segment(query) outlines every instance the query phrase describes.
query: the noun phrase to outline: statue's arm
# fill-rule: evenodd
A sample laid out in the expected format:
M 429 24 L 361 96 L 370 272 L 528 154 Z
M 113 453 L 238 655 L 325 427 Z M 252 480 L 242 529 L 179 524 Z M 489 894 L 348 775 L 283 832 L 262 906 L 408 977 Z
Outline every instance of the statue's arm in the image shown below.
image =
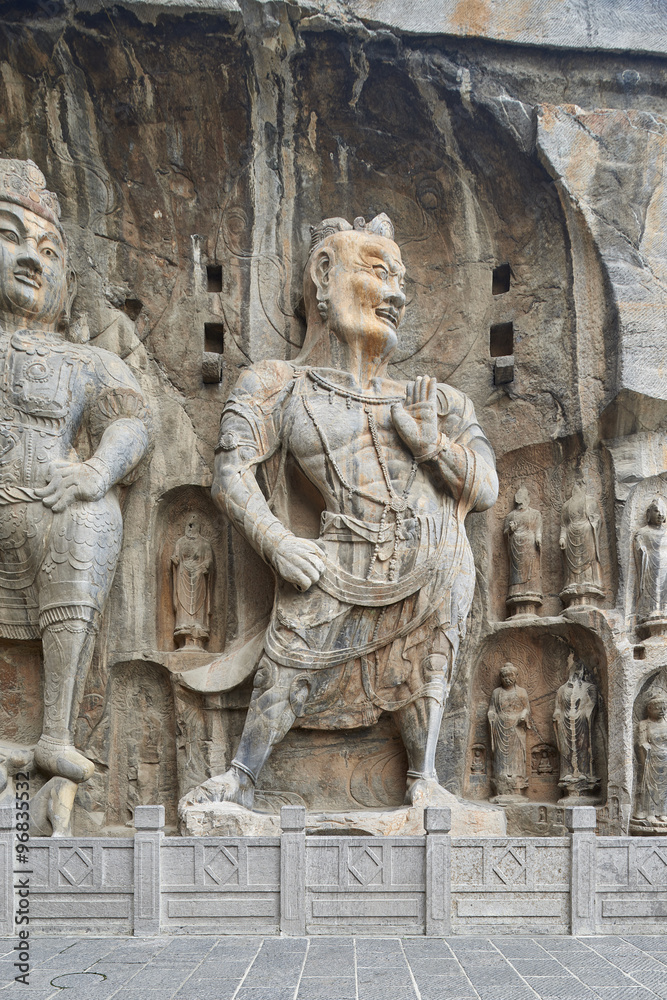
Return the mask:
M 319 579 L 324 569 L 321 551 L 313 540 L 298 537 L 273 514 L 259 486 L 254 472 L 260 458 L 259 449 L 253 438 L 253 428 L 238 412 L 230 411 L 223 414 L 221 425 L 221 447 L 216 454 L 212 490 L 214 501 L 260 556 L 283 578 L 303 592 Z

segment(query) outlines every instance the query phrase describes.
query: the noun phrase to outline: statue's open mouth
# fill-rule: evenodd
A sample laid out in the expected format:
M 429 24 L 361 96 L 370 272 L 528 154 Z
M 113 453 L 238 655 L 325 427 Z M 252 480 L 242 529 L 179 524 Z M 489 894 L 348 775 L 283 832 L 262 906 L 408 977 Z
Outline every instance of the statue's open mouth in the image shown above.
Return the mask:
M 398 328 L 399 318 L 398 311 L 392 308 L 383 307 L 375 310 L 377 315 L 384 319 L 387 319 L 396 329 Z
M 14 272 L 15 278 L 22 283 L 27 284 L 37 289 L 41 288 L 42 280 L 35 272 L 24 270 L 18 270 Z

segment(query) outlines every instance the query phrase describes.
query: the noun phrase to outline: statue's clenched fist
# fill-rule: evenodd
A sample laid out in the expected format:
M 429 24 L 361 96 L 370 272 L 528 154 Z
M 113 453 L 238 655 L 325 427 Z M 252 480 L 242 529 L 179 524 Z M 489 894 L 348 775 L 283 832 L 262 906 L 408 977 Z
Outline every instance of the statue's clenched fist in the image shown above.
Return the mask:
M 271 556 L 271 563 L 278 574 L 285 580 L 302 592 L 307 590 L 319 580 L 325 569 L 322 552 L 314 540 L 289 535 L 281 540 Z

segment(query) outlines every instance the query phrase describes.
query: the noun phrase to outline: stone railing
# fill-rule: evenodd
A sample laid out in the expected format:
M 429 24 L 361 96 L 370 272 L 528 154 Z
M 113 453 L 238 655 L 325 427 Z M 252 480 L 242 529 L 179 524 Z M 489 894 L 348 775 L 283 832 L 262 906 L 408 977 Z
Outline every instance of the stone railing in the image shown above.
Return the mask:
M 31 932 L 156 935 L 160 933 L 255 934 L 404 934 L 436 936 L 473 933 L 585 934 L 667 931 L 667 838 L 595 837 L 595 809 L 579 807 L 567 811 L 568 836 L 551 838 L 525 837 L 451 838 L 449 809 L 428 809 L 425 814 L 426 836 L 400 837 L 354 836 L 306 836 L 304 808 L 295 806 L 282 807 L 280 837 L 164 837 L 164 807 L 148 806 L 136 808 L 134 838 L 30 838 L 29 866 L 15 864 L 13 811 L 0 808 L 0 869 L 4 883 L 0 897 L 0 934 L 13 935 L 19 896 L 16 881 L 28 878 Z

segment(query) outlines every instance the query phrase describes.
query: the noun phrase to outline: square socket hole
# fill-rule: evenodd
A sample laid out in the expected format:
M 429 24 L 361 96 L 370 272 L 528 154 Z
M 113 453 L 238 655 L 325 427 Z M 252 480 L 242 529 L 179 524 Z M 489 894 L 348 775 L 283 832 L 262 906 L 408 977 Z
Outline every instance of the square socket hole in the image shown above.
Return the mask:
M 492 294 L 497 295 L 506 293 L 510 290 L 511 270 L 509 263 L 504 263 L 494 268 L 492 274 Z
M 495 324 L 490 327 L 490 356 L 494 358 L 508 356 L 514 354 L 513 333 L 513 323 L 507 323 Z
M 215 264 L 206 266 L 207 278 L 207 290 L 211 293 L 218 293 L 222 292 L 222 266 L 217 264 Z
M 224 346 L 224 328 L 222 323 L 205 323 L 204 330 L 205 343 L 204 348 L 205 352 L 212 353 L 222 354 Z

